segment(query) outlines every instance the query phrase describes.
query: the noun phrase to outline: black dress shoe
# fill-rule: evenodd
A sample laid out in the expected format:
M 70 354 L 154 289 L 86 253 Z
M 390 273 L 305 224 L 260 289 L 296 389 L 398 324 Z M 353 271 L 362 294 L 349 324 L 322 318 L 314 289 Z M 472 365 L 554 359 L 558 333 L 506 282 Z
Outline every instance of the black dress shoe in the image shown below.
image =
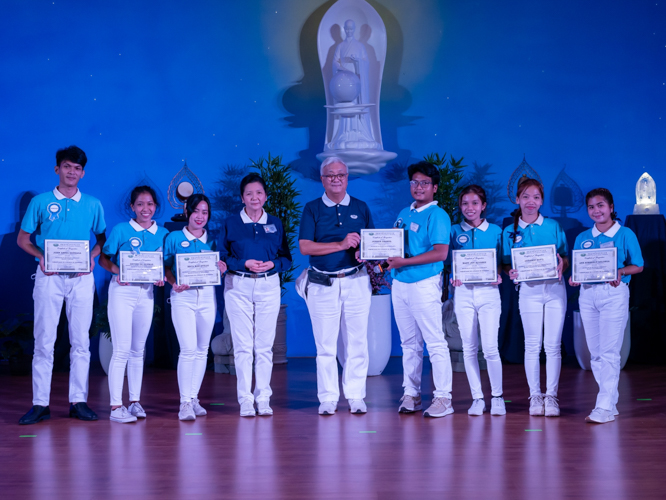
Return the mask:
M 35 424 L 43 420 L 50 419 L 50 411 L 49 406 L 34 405 L 19 421 L 19 425 L 26 425 Z
M 81 420 L 88 421 L 94 421 L 98 420 L 97 414 L 89 408 L 86 402 L 78 402 L 80 403 L 70 404 L 69 416 L 72 418 L 77 418 Z

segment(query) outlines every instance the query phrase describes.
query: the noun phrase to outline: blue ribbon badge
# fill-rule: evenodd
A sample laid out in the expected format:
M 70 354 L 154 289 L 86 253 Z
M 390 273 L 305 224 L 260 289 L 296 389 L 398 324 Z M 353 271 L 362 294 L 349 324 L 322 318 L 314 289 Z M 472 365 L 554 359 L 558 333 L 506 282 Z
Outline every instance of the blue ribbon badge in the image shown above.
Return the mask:
M 136 254 L 140 254 L 140 246 L 141 248 L 143 242 L 140 238 L 136 237 L 129 238 L 129 242 L 133 252 Z
M 50 215 L 49 217 L 49 221 L 53 221 L 59 218 L 59 214 L 62 210 L 62 208 L 60 204 L 55 202 L 51 202 L 47 207 L 47 211 L 48 211 Z

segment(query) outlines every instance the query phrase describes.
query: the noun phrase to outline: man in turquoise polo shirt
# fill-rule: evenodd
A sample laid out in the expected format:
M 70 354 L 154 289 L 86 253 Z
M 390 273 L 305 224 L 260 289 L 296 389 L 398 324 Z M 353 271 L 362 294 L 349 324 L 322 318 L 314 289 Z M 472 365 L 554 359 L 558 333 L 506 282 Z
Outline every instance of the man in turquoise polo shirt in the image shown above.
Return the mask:
M 55 172 L 59 177 L 59 184 L 54 190 L 38 195 L 31 200 L 22 222 L 17 241 L 18 246 L 38 260 L 33 296 L 34 302 L 34 330 L 35 346 L 32 366 L 33 378 L 33 408 L 19 420 L 19 424 L 33 424 L 51 417 L 49 407 L 54 347 L 62 305 L 65 300 L 69 329 L 70 351 L 69 416 L 88 421 L 97 420 L 97 415 L 87 406 L 88 378 L 90 358 L 89 337 L 95 288 L 93 275 L 94 259 L 98 255 L 105 241 L 105 225 L 103 208 L 100 201 L 79 191 L 78 182 L 84 177 L 87 158 L 84 152 L 75 145 L 57 151 Z M 90 253 L 90 272 L 74 274 L 46 273 L 44 261 L 44 240 L 89 240 L 91 231 L 96 235 L 96 243 Z M 36 246 L 30 239 L 32 232 L 36 235 Z
M 427 417 L 441 417 L 454 413 L 451 405 L 452 369 L 448 345 L 442 329 L 442 279 L 443 263 L 448 253 L 451 225 L 449 215 L 433 201 L 440 179 L 438 168 L 427 162 L 420 162 L 409 167 L 408 171 L 411 193 L 415 201 L 400 212 L 394 227 L 404 228 L 405 237 L 405 257 L 388 258 L 388 263 L 393 277 L 392 300 L 396 322 L 399 329 L 403 354 L 403 380 L 404 394 L 398 410 L 402 413 L 412 413 L 421 409 L 421 382 L 424 340 L 427 345 L 433 372 L 434 390 L 432 404 L 423 414 Z

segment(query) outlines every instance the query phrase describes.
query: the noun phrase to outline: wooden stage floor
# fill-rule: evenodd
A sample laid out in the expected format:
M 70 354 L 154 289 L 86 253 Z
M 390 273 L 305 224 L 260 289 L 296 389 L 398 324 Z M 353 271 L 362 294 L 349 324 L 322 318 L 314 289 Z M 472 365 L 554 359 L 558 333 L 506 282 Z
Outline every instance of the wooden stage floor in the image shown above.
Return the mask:
M 89 404 L 100 416 L 98 423 L 67 419 L 67 373 L 54 373 L 51 420 L 32 426 L 18 426 L 18 419 L 30 406 L 31 378 L 0 374 L 0 497 L 8 499 L 51 498 L 182 498 L 307 499 L 370 498 L 610 499 L 666 498 L 666 367 L 631 366 L 622 373 L 617 421 L 603 425 L 585 424 L 584 419 L 593 406 L 597 389 L 592 374 L 573 367 L 563 367 L 560 388 L 562 418 L 528 417 L 527 387 L 522 365 L 504 365 L 505 391 L 508 413 L 505 417 L 469 417 L 466 412 L 471 400 L 465 374 L 454 373 L 453 415 L 438 419 L 396 413 L 401 391 L 401 358 L 392 358 L 384 375 L 368 379 L 367 416 L 350 415 L 343 400 L 335 417 L 317 416 L 315 361 L 310 358 L 291 358 L 289 364 L 275 367 L 273 381 L 273 417 L 241 418 L 235 396 L 235 377 L 207 372 L 200 398 L 210 414 L 193 422 L 177 421 L 178 395 L 175 371 L 147 369 L 142 401 L 149 418 L 134 424 L 110 423 L 107 380 L 99 367 L 92 367 Z M 430 376 L 424 374 L 424 394 L 430 394 Z M 483 386 L 489 404 L 486 379 Z

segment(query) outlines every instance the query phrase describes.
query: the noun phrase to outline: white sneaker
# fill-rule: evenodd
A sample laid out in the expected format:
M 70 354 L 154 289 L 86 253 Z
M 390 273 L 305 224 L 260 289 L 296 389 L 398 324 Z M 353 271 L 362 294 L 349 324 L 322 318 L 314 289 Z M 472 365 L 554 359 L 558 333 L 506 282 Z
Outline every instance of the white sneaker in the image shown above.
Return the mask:
M 240 417 L 256 417 L 256 411 L 254 405 L 254 401 L 247 399 L 241 403 L 240 410 Z
M 497 416 L 506 415 L 506 411 L 505 402 L 503 397 L 493 397 L 491 400 L 491 408 L 490 415 Z
M 544 405 L 544 400 L 542 394 L 538 394 L 530 397 L 530 403 L 529 414 L 532 416 L 543 416 L 545 412 Z
M 422 401 L 420 395 L 415 397 L 410 395 L 404 394 L 400 401 L 399 409 L 399 413 L 412 413 L 418 411 L 422 409 Z
M 258 415 L 263 416 L 271 416 L 273 415 L 273 411 L 269 404 L 269 400 L 260 400 L 262 401 L 257 401 L 257 411 Z
M 318 412 L 321 415 L 334 415 L 337 410 L 337 402 L 333 401 L 325 401 L 320 404 Z
M 557 398 L 553 396 L 546 395 L 544 399 L 545 407 L 545 417 L 560 417 L 560 410 Z
M 468 415 L 475 416 L 479 416 L 483 415 L 483 414 L 486 409 L 485 402 L 482 398 L 480 399 L 474 399 L 472 404 L 468 411 Z
M 128 412 L 132 415 L 138 418 L 146 418 L 146 413 L 142 406 L 141 406 L 139 402 L 133 402 L 135 403 L 131 403 L 128 409 Z
M 129 423 L 137 421 L 137 417 L 132 415 L 128 412 L 127 407 L 122 406 L 110 412 L 110 420 L 121 423 Z
M 184 421 L 192 421 L 196 419 L 196 416 L 193 409 L 191 402 L 184 402 L 180 404 L 180 409 L 178 415 L 179 420 Z
M 613 413 L 613 411 L 606 410 L 601 408 L 595 408 L 585 419 L 586 422 L 591 423 L 601 423 L 601 424 L 610 422 L 615 420 Z
M 207 415 L 207 411 L 200 405 L 200 402 L 198 398 L 193 398 L 192 401 L 192 407 L 194 412 L 196 416 L 203 416 Z
M 363 414 L 367 413 L 367 407 L 363 399 L 348 399 L 349 407 L 349 411 L 353 414 Z
M 452 407 L 450 398 L 440 397 L 434 397 L 432 401 L 431 405 L 424 413 L 424 417 L 429 417 L 436 418 L 443 417 L 447 415 L 452 414 L 454 411 Z

